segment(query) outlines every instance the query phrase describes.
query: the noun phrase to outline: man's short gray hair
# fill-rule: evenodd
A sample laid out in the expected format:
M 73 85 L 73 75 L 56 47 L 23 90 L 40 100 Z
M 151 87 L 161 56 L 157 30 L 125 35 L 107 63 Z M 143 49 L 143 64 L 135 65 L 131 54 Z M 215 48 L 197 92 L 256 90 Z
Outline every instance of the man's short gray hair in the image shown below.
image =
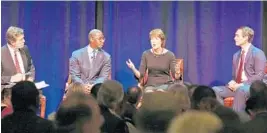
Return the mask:
M 101 106 L 102 105 L 103 105 L 109 108 L 114 109 L 118 104 L 122 102 L 124 95 L 123 87 L 118 81 L 112 80 L 107 80 L 105 81 L 104 81 L 100 88 L 98 93 L 97 96 L 97 100 Z
M 24 30 L 21 28 L 13 26 L 10 26 L 7 31 L 6 34 L 6 40 L 8 44 L 10 44 L 14 42 L 15 42 L 17 37 L 24 34 Z

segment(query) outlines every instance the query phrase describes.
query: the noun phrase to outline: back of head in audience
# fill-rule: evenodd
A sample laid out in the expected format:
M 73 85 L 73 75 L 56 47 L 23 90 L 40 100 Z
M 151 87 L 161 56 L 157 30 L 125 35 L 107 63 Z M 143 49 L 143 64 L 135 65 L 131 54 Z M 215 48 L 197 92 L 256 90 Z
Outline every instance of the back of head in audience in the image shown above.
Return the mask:
M 216 95 L 213 89 L 209 88 L 211 87 L 200 85 L 202 86 L 198 86 L 194 91 L 192 95 L 191 100 L 192 108 L 194 109 L 198 109 L 199 103 L 203 97 L 204 98 L 207 97 L 216 98 Z
M 216 114 L 222 121 L 223 125 L 223 127 L 221 131 L 221 133 L 231 133 L 233 132 L 238 133 L 240 130 L 239 125 L 240 127 L 241 122 L 239 117 L 237 113 L 235 112 L 230 108 L 225 107 L 218 102 L 217 99 L 209 97 L 205 97 L 207 98 L 202 98 L 199 104 L 198 109 L 212 112 Z
M 179 84 L 173 84 L 168 87 L 168 91 L 169 91 L 175 95 L 175 94 L 179 93 L 187 95 L 189 94 L 188 91 L 187 87 L 185 85 Z
M 216 99 L 209 97 L 204 97 L 206 98 L 202 98 L 199 104 L 198 109 L 200 110 L 209 111 L 213 111 L 217 109 L 217 107 L 222 106 L 217 100 L 218 99 Z
M 11 104 L 11 88 L 4 88 L 1 93 L 1 106 L 10 106 Z
M 142 95 L 142 91 L 140 87 L 136 86 L 132 87 L 128 88 L 128 89 L 125 95 L 122 103 L 121 104 L 121 108 L 119 108 L 116 112 L 121 115 L 122 118 L 127 121 L 133 124 L 134 124 L 134 123 L 133 119 L 132 119 L 135 114 L 137 110 L 137 105 L 140 101 Z
M 66 98 L 60 106 L 59 109 L 56 114 L 56 124 L 58 132 L 59 133 L 100 133 L 100 129 L 104 121 L 99 109 L 97 102 L 93 97 L 84 93 L 80 92 L 73 92 Z
M 34 83 L 29 81 L 22 81 L 20 82 L 19 82 L 15 85 L 12 88 L 11 101 L 13 106 L 14 112 L 18 111 L 22 111 L 29 110 L 37 111 L 37 110 L 39 106 L 39 92 L 36 87 Z
M 183 109 L 185 111 L 191 108 L 191 103 L 188 90 L 186 86 L 185 85 L 177 84 L 172 84 L 174 85 L 170 85 L 168 88 L 168 91 L 176 96 L 179 100 L 180 101 L 176 104 L 180 104 L 180 105 Z
M 75 83 L 72 83 L 69 85 L 67 90 L 68 90 L 66 94 L 66 98 L 67 97 L 71 94 L 76 92 L 80 92 L 85 93 L 85 89 L 86 89 L 83 84 L 78 82 L 73 82 Z
M 198 86 L 199 85 L 194 84 L 190 85 L 184 84 L 187 86 L 189 93 L 189 97 L 191 98 L 195 90 Z
M 97 100 L 100 105 L 103 106 L 107 107 L 107 108 L 115 110 L 121 103 L 123 99 L 124 95 L 123 87 L 118 81 L 112 80 L 108 80 L 104 81 L 99 90 L 97 94 Z
M 252 120 L 245 123 L 244 123 L 242 127 L 243 131 L 242 133 L 267 133 L 267 125 L 266 127 L 267 120 L 267 95 L 263 93 L 259 93 L 256 95 L 254 95 L 249 98 L 246 103 L 246 111 L 249 113 Z
M 174 95 L 168 92 L 153 92 L 151 93 L 145 93 L 143 97 L 143 103 L 141 107 L 139 109 L 134 117 L 134 120 L 138 129 L 142 132 L 145 133 L 162 133 L 166 132 L 166 130 L 171 119 L 182 112 L 181 107 L 179 107 L 178 100 Z
M 179 116 L 176 116 L 171 123 L 168 129 L 168 133 L 219 133 L 222 127 L 222 123 L 220 119 L 214 114 L 210 112 L 194 111 L 189 111 L 184 113 Z
M 222 120 L 223 124 L 223 130 L 222 128 L 221 133 L 240 133 L 240 129 L 241 121 L 239 115 L 233 110 L 231 108 L 225 107 L 222 105 L 218 106 L 214 111 L 211 112 L 213 112 Z
M 267 94 L 267 87 L 265 83 L 262 81 L 258 80 L 256 81 L 255 81 L 251 84 L 250 89 L 250 96 L 253 96 L 257 94 L 258 93 L 263 93 Z
M 97 98 L 97 94 L 102 84 L 103 83 L 98 83 L 94 85 L 93 86 L 91 90 L 91 95 L 96 98 Z
M 250 114 L 253 118 L 257 113 L 266 112 L 267 110 L 267 95 L 266 95 L 263 93 L 259 93 L 259 94 L 252 96 L 247 100 L 246 105 L 246 112 Z
M 126 95 L 126 97 L 127 101 L 131 104 L 136 104 L 139 100 L 142 94 L 142 91 L 140 87 L 136 86 L 128 88 Z

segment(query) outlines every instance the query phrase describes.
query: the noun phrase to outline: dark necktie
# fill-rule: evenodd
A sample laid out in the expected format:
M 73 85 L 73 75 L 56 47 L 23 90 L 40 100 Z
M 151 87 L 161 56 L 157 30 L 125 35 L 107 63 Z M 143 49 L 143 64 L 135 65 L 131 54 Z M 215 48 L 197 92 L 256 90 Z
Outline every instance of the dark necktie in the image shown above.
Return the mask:
M 97 51 L 94 49 L 92 53 L 93 54 L 92 57 L 93 61 L 96 57 L 96 55 Z
M 14 53 L 15 65 L 17 73 L 21 73 L 21 71 L 18 59 L 17 54 L 17 52 L 15 50 Z
M 243 49 L 240 56 L 240 57 L 239 61 L 240 59 L 239 63 L 238 72 L 236 77 L 236 81 L 237 83 L 241 83 L 242 75 L 242 70 L 244 62 L 244 55 L 245 51 Z

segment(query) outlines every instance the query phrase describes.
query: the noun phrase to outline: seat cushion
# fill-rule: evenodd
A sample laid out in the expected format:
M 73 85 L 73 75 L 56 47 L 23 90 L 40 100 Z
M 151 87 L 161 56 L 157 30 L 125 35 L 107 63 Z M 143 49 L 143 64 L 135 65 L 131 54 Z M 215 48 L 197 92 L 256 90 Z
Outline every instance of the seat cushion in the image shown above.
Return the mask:
M 224 99 L 224 105 L 227 107 L 232 107 L 234 99 L 234 97 L 228 97 Z

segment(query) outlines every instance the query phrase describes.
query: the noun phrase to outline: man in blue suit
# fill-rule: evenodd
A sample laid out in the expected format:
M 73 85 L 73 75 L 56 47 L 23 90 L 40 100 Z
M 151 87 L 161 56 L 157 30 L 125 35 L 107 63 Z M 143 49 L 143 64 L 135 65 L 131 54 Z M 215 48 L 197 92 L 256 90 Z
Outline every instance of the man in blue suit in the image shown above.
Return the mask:
M 88 36 L 89 42 L 88 46 L 85 47 L 75 51 L 72 53 L 72 57 L 70 59 L 69 65 L 71 78 L 73 82 L 78 82 L 84 84 L 88 91 L 90 91 L 91 87 L 95 84 L 97 83 L 101 83 L 105 80 L 109 78 L 111 71 L 111 58 L 109 54 L 102 49 L 105 39 L 103 34 L 99 29 L 94 29 L 90 31 Z
M 263 79 L 266 60 L 266 58 L 264 52 L 258 48 L 252 45 L 252 41 L 254 36 L 254 31 L 250 27 L 244 26 L 237 29 L 234 39 L 237 47 L 238 46 L 242 48 L 234 54 L 233 57 L 232 76 L 232 80 L 225 86 L 217 86 L 213 87 L 213 88 L 217 95 L 217 97 L 222 104 L 223 102 L 223 98 L 230 97 L 234 97 L 233 108 L 236 112 L 244 111 L 245 107 L 245 103 L 247 99 L 248 99 L 250 95 L 249 92 L 249 88 L 252 82 Z

